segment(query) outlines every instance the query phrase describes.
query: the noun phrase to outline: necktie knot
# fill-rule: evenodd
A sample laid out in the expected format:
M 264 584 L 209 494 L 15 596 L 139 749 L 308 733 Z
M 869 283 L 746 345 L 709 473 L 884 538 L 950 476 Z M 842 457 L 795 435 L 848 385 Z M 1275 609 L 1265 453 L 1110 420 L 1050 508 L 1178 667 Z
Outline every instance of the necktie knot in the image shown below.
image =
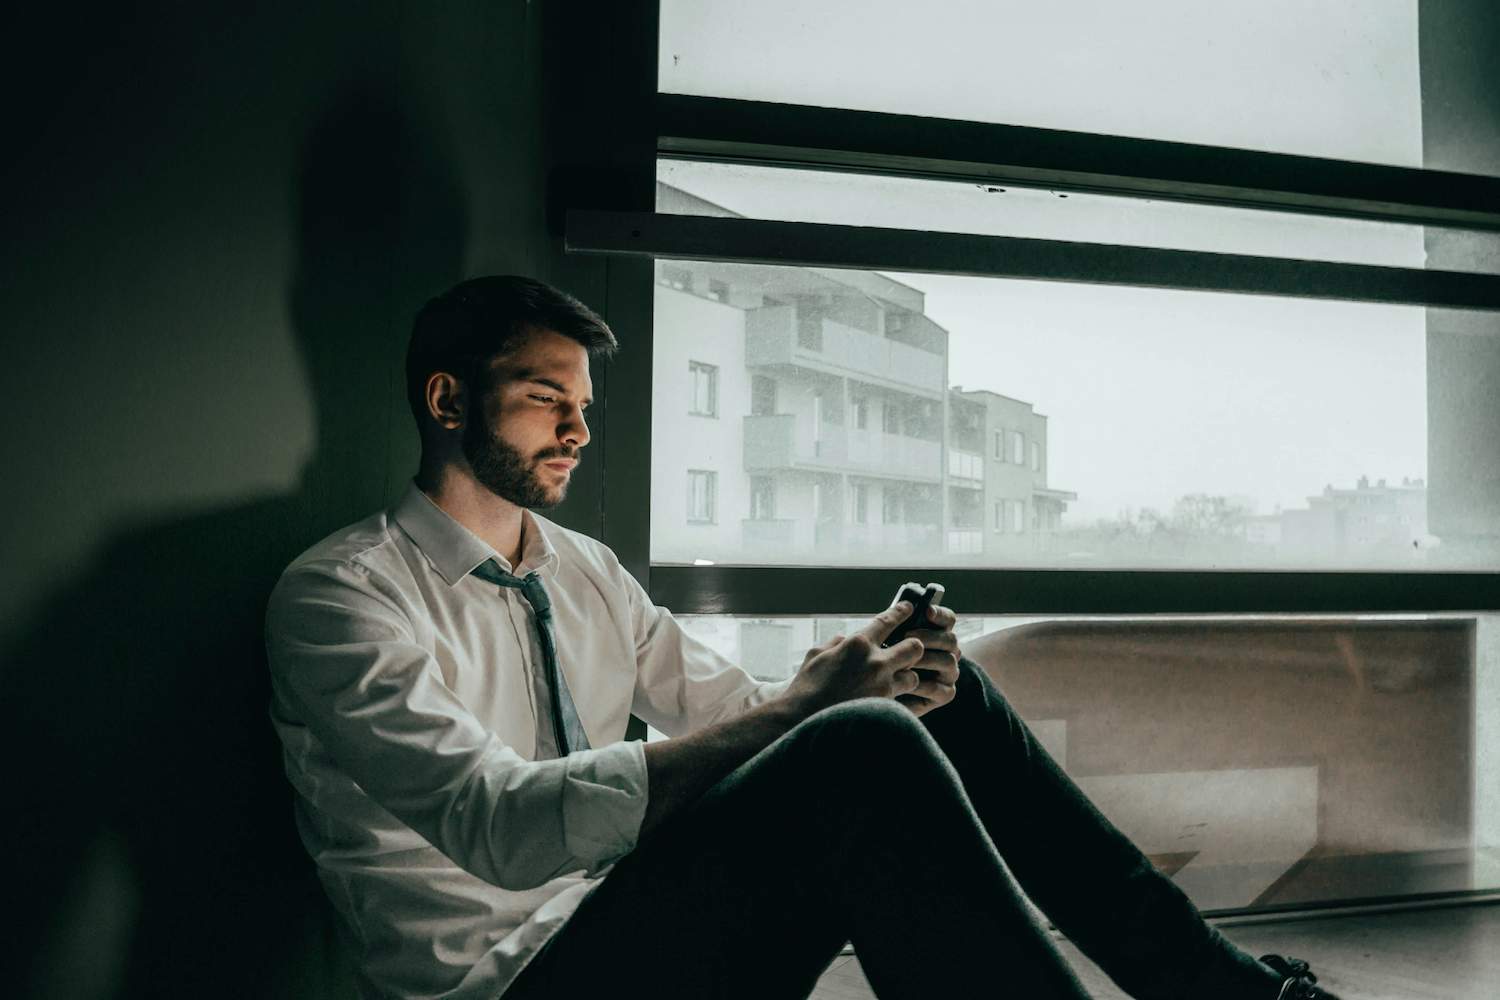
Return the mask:
M 474 575 L 500 586 L 519 589 L 536 614 L 540 618 L 550 618 L 552 605 L 546 590 L 538 574 L 534 571 L 529 573 L 524 577 L 517 577 L 500 569 L 494 560 L 488 560 L 473 569 Z

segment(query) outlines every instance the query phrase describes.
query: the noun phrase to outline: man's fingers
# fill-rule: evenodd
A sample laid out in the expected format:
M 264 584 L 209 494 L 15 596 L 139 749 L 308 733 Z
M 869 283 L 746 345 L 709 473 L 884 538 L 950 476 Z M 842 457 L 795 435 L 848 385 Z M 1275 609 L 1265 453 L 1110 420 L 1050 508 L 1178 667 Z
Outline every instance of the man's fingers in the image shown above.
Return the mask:
M 867 625 L 856 634 L 866 637 L 877 648 L 911 613 L 913 609 L 910 602 L 902 601 L 875 616 Z
M 955 655 L 948 651 L 927 647 L 924 653 L 915 668 L 936 676 L 950 683 L 955 683 L 959 675 L 958 661 Z
M 928 612 L 928 622 L 935 627 L 942 630 L 951 630 L 956 623 L 957 619 L 956 613 L 946 607 L 939 605 L 930 605 Z
M 909 637 L 871 656 L 874 661 L 876 654 L 882 658 L 886 667 L 894 673 L 917 665 L 925 653 L 925 648 L 919 639 Z

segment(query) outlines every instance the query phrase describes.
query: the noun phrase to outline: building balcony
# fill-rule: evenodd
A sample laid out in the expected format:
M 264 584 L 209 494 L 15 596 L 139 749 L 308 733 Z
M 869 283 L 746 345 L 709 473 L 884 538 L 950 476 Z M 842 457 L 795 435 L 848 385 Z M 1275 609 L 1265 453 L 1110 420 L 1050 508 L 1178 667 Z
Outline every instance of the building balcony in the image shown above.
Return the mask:
M 809 519 L 743 519 L 742 524 L 743 549 L 761 556 L 774 554 L 782 557 L 802 555 L 839 555 L 844 551 L 846 526 L 835 521 L 813 521 Z
M 983 550 L 983 534 L 982 530 L 958 528 L 950 528 L 947 533 L 946 550 L 947 554 L 981 554 Z
M 948 453 L 948 477 L 951 485 L 982 490 L 984 482 L 984 455 L 955 448 L 949 448 Z
M 746 361 L 749 366 L 794 366 L 836 376 L 850 377 L 903 392 L 941 399 L 945 388 L 945 357 L 827 319 L 806 319 L 810 329 L 799 334 L 799 319 L 795 306 L 774 306 L 749 311 L 746 322 Z
M 937 524 L 899 523 L 879 524 L 847 524 L 842 526 L 844 546 L 848 551 L 868 555 L 888 553 L 893 554 L 937 554 L 940 534 L 940 528 Z
M 747 551 L 788 551 L 796 547 L 798 521 L 791 519 L 743 519 L 742 525 L 743 548 Z
M 835 472 L 914 481 L 939 482 L 942 474 L 942 445 L 938 442 L 875 431 L 851 431 L 842 425 L 824 425 L 815 437 L 810 420 L 801 420 L 791 414 L 744 417 L 744 467 L 749 472 L 783 469 Z

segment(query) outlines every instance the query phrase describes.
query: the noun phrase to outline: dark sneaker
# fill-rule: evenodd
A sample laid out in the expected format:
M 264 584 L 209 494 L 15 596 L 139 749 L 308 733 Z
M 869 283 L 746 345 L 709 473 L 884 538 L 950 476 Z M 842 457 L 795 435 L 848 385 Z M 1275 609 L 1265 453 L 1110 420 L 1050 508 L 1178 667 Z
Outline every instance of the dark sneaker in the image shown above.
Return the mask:
M 1307 962 L 1293 958 L 1286 958 L 1273 954 L 1261 956 L 1260 961 L 1283 977 L 1283 983 L 1275 1000 L 1340 1000 L 1335 995 L 1315 985 L 1318 978 L 1311 972 Z

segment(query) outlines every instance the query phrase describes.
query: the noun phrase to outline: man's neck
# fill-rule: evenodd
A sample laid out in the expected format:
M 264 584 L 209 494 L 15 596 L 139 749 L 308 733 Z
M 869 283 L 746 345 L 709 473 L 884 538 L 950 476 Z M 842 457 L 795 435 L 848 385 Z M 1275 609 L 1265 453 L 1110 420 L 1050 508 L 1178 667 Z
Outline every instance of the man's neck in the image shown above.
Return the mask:
M 512 571 L 518 567 L 523 547 L 523 525 L 522 508 L 498 496 L 473 479 L 450 466 L 437 472 L 422 470 L 416 478 L 416 485 L 442 510 L 487 543 L 509 561 Z

